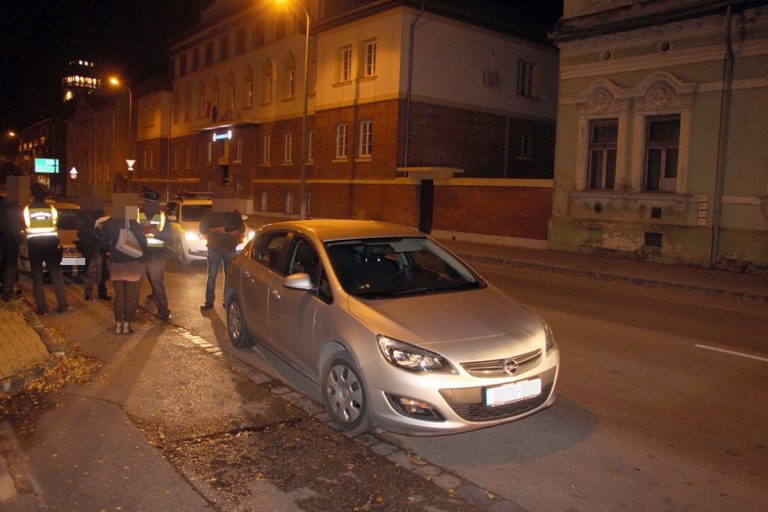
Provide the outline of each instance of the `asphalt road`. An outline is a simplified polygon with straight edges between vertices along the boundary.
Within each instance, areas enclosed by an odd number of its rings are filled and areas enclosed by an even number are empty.
[[[768,495],[768,359],[758,360],[699,347],[704,346],[767,358],[768,308],[731,301],[523,271],[498,273],[486,268],[483,273],[498,285],[536,309],[552,325],[561,349],[562,367],[558,403],[552,409],[518,423],[450,438],[418,439],[396,436],[400,444],[503,496],[513,496],[516,502],[530,511],[645,510],[764,510]]]
[[[558,403],[550,409],[516,423],[453,436],[414,437],[383,433],[381,437],[531,512],[544,511],[682,511],[763,510],[768,500],[768,307],[758,304],[528,271],[479,267],[480,272],[507,292],[534,308],[551,324],[561,349],[562,363]],[[168,259],[166,277],[174,323],[220,347],[226,353],[319,401],[319,394],[312,384],[263,348],[236,350],[228,341],[221,295],[223,280],[220,276],[215,308],[203,315],[198,308],[203,301],[206,272],[204,261],[185,268]],[[70,283],[69,292],[81,296],[81,289]],[[105,324],[110,313],[104,308]]]
[[[764,305],[528,271],[485,267],[480,272],[509,293],[536,309],[552,325],[559,343],[563,361],[558,402],[553,408],[517,423],[460,435],[426,438],[385,434],[388,439],[531,511],[656,510],[763,510],[768,500],[768,424],[768,309]],[[314,399],[320,399],[312,385],[264,349],[234,350],[226,336],[225,313],[218,294],[216,308],[206,315],[199,314],[206,274],[204,262],[184,268],[168,263],[167,276],[174,321],[278,379],[284,379]]]

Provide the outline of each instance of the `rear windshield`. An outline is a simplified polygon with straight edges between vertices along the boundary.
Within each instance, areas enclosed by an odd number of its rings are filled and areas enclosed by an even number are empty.
[[[71,209],[57,208],[58,217],[56,225],[57,225],[57,229],[66,230],[78,230],[78,225],[77,219],[79,210],[75,209]]]
[[[367,298],[385,298],[473,289],[484,286],[483,281],[449,252],[428,239],[417,237],[355,240],[326,243],[326,248],[336,274],[345,290],[352,295]]]
[[[191,221],[193,222],[197,222],[201,221],[204,214],[207,210],[211,209],[211,204],[199,204],[197,205],[183,205],[181,212],[182,212],[182,217],[179,221],[187,222]]]

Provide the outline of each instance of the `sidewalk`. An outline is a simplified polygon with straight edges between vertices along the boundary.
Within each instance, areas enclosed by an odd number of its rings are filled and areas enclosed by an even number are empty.
[[[660,264],[606,257],[586,255],[556,251],[492,245],[460,241],[439,240],[470,263],[479,263],[522,268],[538,271],[547,272],[682,291],[768,303],[768,276],[731,272],[720,270]]]

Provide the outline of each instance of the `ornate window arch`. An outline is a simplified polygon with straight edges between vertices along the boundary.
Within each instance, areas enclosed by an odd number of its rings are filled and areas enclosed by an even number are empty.
[[[613,81],[603,78],[591,82],[579,93],[567,99],[567,103],[576,104],[578,113],[578,129],[576,175],[576,190],[585,190],[589,188],[591,127],[592,123],[615,121],[617,126],[614,189],[623,189],[627,187],[629,179],[626,168],[626,153],[629,142],[627,138],[630,114],[631,102],[626,96],[624,90]]]
[[[633,88],[627,91],[628,96],[632,98],[634,104],[633,111],[632,165],[630,176],[632,190],[641,191],[645,189],[646,157],[648,149],[647,132],[649,124],[653,119],[660,119],[666,116],[679,120],[679,128],[676,171],[676,177],[671,188],[665,191],[680,194],[685,193],[688,166],[691,123],[691,115],[696,85],[692,83],[685,83],[669,72],[657,71],[647,76]]]

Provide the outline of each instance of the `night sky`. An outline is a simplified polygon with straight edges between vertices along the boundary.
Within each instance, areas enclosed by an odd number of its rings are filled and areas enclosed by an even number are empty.
[[[5,10],[0,15],[0,130],[20,130],[54,113],[61,101],[60,84],[68,60],[81,59],[94,61],[111,73],[119,74],[133,83],[153,73],[165,73],[168,67],[167,42],[194,25],[201,7],[212,0],[17,0],[4,3]],[[506,0],[529,11],[544,23],[553,23],[562,8],[562,1],[540,0]]]
[[[163,73],[168,69],[167,42],[194,23],[197,18],[196,5],[202,4],[202,0],[17,0],[3,3],[5,8],[0,17],[0,130],[21,129],[46,117],[55,111],[61,100],[60,85],[67,61],[75,59],[91,60],[130,80],[136,80],[154,72]]]

